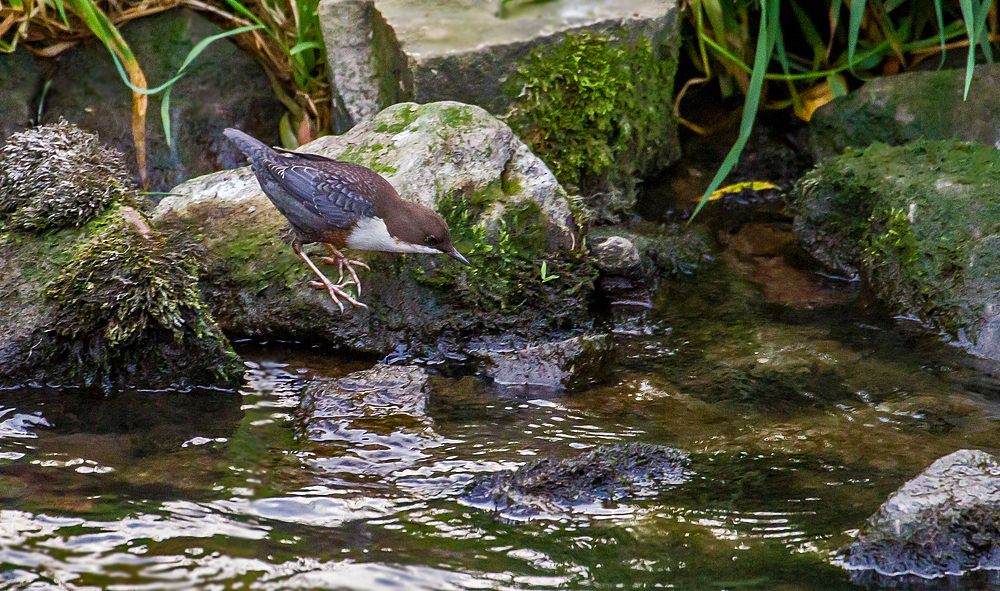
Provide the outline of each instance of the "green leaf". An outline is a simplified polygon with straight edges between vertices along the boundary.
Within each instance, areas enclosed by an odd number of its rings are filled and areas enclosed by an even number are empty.
[[[295,55],[307,49],[321,49],[322,47],[318,42],[312,41],[306,42],[300,42],[295,45],[289,52],[290,55]]]
[[[854,63],[854,53],[857,45],[860,30],[866,5],[866,0],[851,0],[849,10],[850,14],[848,36],[849,36],[848,45],[848,63],[851,64],[851,70],[853,73]]]
[[[748,88],[738,139],[732,148],[693,212],[691,221],[708,200],[709,195],[716,190],[738,161],[749,137],[758,110],[766,72],[778,38],[780,34],[780,0],[761,0],[762,8],[753,69]]]

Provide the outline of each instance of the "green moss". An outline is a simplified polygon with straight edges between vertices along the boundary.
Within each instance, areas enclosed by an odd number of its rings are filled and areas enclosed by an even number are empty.
[[[394,109],[392,113],[394,118],[393,122],[384,121],[380,122],[374,131],[377,133],[386,133],[395,134],[400,133],[408,128],[421,114],[421,107],[417,105],[406,105],[406,106]]]
[[[901,314],[912,315],[953,335],[960,333],[975,336],[992,280],[1000,271],[995,259],[983,256],[983,242],[1000,232],[1000,199],[995,188],[1000,185],[1000,156],[992,147],[955,141],[920,141],[897,148],[877,143],[863,150],[848,150],[843,156],[824,161],[799,184],[793,208],[797,211],[797,231],[809,241],[823,260],[862,270],[881,299]]]
[[[137,365],[163,363],[165,359],[156,359],[165,349],[187,348],[185,355],[195,356],[195,350],[207,347],[218,361],[206,365],[214,367],[215,377],[230,381],[236,358],[214,326],[201,299],[197,283],[198,263],[195,257],[168,246],[157,234],[141,232],[137,225],[129,221],[124,209],[115,209],[86,227],[90,238],[81,241],[72,251],[72,258],[45,290],[45,297],[53,304],[55,311],[50,333],[60,340],[53,353],[64,354],[67,349],[85,357],[84,370],[95,381],[115,380],[109,376],[132,370]],[[164,338],[173,341],[174,345],[163,345]],[[152,371],[163,371],[162,366]]]
[[[466,128],[473,120],[473,116],[469,109],[465,107],[448,107],[441,110],[441,117],[442,121],[446,126],[454,128]]]
[[[675,62],[666,47],[653,47],[645,37],[630,46],[611,38],[584,34],[566,34],[563,43],[537,50],[522,64],[505,89],[515,103],[507,119],[514,130],[549,166],[563,185],[580,188],[588,176],[609,174],[622,176],[629,180],[646,172],[668,155],[665,150],[673,140],[674,126],[671,103]]]
[[[344,161],[362,165],[372,169],[384,175],[392,175],[399,169],[388,163],[391,159],[385,158],[387,147],[379,143],[363,145],[351,145],[344,152],[338,156],[338,159]]]
[[[456,247],[473,262],[473,266],[446,265],[429,274],[422,267],[414,270],[415,278],[420,282],[438,287],[447,292],[449,297],[458,299],[460,305],[511,312],[530,309],[535,311],[552,310],[564,313],[567,307],[578,309],[580,300],[587,298],[597,273],[583,250],[548,252],[547,217],[534,202],[515,203],[505,202],[501,205],[504,209],[495,234],[491,235],[479,218],[485,206],[491,205],[503,195],[495,189],[470,195],[455,193],[438,198],[437,210],[449,225]],[[541,268],[544,262],[548,280],[543,281]]]

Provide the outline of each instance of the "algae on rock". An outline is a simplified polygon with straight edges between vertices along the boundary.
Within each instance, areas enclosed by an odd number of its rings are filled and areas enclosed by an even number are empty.
[[[991,147],[951,140],[920,141],[899,147],[875,144],[862,151],[849,149],[841,156],[825,161],[800,181],[794,203],[796,232],[814,256],[838,274],[865,278],[880,298],[897,314],[909,315],[951,336],[978,354],[1000,360],[1000,302],[996,301],[1000,282],[1000,257],[997,238],[1000,234],[1000,153]]]
[[[138,195],[128,187],[128,175],[118,154],[99,146],[95,136],[64,123],[24,131],[13,145],[33,145],[25,150],[29,163],[19,160],[19,151],[4,152],[7,173],[0,188],[0,203],[9,204],[0,214],[0,305],[0,384],[7,386],[32,382],[74,386],[162,388],[173,386],[232,386],[241,378],[243,366],[207,312],[197,286],[197,260],[173,247],[168,238],[149,229],[141,214],[127,203],[138,203]],[[53,187],[49,181],[58,178],[61,182]]]

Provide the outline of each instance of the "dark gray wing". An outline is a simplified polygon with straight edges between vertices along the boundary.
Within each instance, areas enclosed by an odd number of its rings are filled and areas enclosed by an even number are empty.
[[[337,228],[350,228],[358,218],[375,216],[374,207],[370,200],[366,198],[350,174],[342,174],[337,171],[332,160],[315,166],[309,162],[286,164],[269,160],[266,164],[269,171],[282,188],[296,198],[311,212]]]

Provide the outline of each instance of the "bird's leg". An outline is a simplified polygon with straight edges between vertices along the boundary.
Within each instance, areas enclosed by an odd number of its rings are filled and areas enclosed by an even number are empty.
[[[357,295],[361,296],[361,283],[352,265],[357,265],[366,269],[370,270],[369,266],[361,261],[348,259],[330,243],[323,243],[330,251],[333,256],[320,258],[328,264],[337,264],[339,275],[338,285],[343,283],[344,276],[343,272],[345,266],[353,279],[347,284],[354,284],[357,289]]]
[[[334,303],[337,304],[341,312],[344,312],[344,306],[338,298],[338,296],[342,297],[352,304],[356,307],[368,307],[363,303],[359,302],[339,286],[333,283],[322,273],[305,253],[302,249],[301,241],[295,240],[292,244],[293,249],[296,254],[305,261],[312,271],[319,277],[320,281],[319,286],[326,288]],[[316,281],[312,284],[316,285]]]

